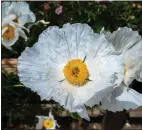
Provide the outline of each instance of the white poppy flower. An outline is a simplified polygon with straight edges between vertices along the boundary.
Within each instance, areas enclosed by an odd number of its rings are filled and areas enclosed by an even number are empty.
[[[92,106],[95,104],[99,104],[102,99],[111,91],[116,87],[119,86],[123,79],[124,67],[122,63],[122,56],[116,53],[115,53],[114,49],[110,43],[106,39],[104,34],[94,33],[92,29],[86,24],[81,24],[65,24],[61,29],[56,26],[50,27],[41,34],[37,43],[31,48],[26,48],[25,50],[18,59],[18,73],[20,80],[25,86],[38,93],[43,101],[43,99],[49,100],[53,99],[65,108],[72,112],[77,112],[83,119],[90,120],[86,111],[85,105]]]
[[[29,7],[28,3],[24,2],[10,2],[12,3],[8,2],[2,2],[2,18],[3,20],[8,19],[10,15],[14,15],[16,17],[13,17],[12,21],[13,21],[21,25],[23,25],[27,23],[34,22],[35,22],[36,19],[34,14],[29,8]]]
[[[54,118],[54,117],[51,112],[50,110],[49,116],[38,116],[40,115],[36,116],[38,119],[38,123],[36,125],[36,129],[38,130],[44,128],[48,130],[51,129],[56,129],[56,125],[58,127],[60,127],[57,122]]]
[[[2,43],[6,48],[10,49],[11,46],[18,40],[19,36],[23,37],[26,41],[27,39],[27,35],[26,37],[25,32],[21,29],[25,29],[27,30],[23,25],[26,23],[30,22],[34,22],[35,20],[35,15],[30,11],[29,6],[26,2],[2,2]]]
[[[141,82],[142,82],[142,43],[141,36],[136,31],[132,31],[132,29],[125,27],[124,28],[120,28],[116,31],[112,33],[108,33],[107,32],[106,37],[110,43],[111,42],[116,50],[116,51],[121,52],[123,53],[125,69],[124,70],[124,78],[122,84],[111,93],[110,96],[106,97],[102,102],[102,103],[104,107],[105,108],[112,111],[121,111],[124,109],[129,110],[130,108],[134,109],[140,106],[142,106],[142,94],[141,94],[130,88],[128,89],[129,86],[132,82],[135,79]]]
[[[20,28],[15,26],[15,24],[9,23],[7,24],[5,24],[2,29],[2,43],[6,48],[10,49],[12,45],[14,45],[17,40],[18,40],[19,36],[23,37],[26,41],[27,40],[27,36],[26,36],[24,31]]]

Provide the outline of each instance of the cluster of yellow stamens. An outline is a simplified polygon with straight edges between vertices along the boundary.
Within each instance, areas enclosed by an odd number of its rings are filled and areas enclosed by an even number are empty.
[[[49,119],[45,120],[43,122],[43,127],[46,129],[51,129],[52,128],[54,123],[53,124],[53,120]]]
[[[2,27],[3,30],[5,27],[6,31],[3,33],[2,37],[6,40],[12,40],[15,36],[15,31],[14,33],[15,29],[13,26],[12,26],[8,24]],[[12,22],[18,23],[18,19],[15,19],[11,21],[14,21]]]
[[[78,59],[73,59],[69,61],[68,61],[66,65],[64,66],[63,71],[65,78],[68,82],[74,85],[76,85],[80,86],[86,83],[87,79],[89,74],[88,75],[88,70],[86,65],[82,60]]]
[[[2,37],[6,40],[10,40],[14,38],[15,36],[15,34],[14,29],[15,31],[14,27],[8,24],[6,25],[2,28],[6,28],[6,30],[3,34]]]

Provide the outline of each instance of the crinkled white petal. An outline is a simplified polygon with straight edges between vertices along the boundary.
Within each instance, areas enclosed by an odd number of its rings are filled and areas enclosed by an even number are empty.
[[[27,41],[27,37],[25,33],[22,29],[19,28],[18,30],[19,36],[25,39],[25,41]]]
[[[27,23],[34,22],[35,22],[35,18],[36,19],[34,14],[31,12],[32,13],[22,15],[22,16],[18,18],[18,20],[19,24],[23,25]]]
[[[7,14],[7,9],[10,5],[10,2],[2,2],[1,5],[2,16],[2,20]]]
[[[53,120],[54,120],[54,117],[51,111],[49,113],[49,118]]]
[[[137,31],[132,31],[132,30],[131,28],[123,27],[124,28],[119,28],[118,30],[113,32],[113,33],[108,32],[107,34],[106,32],[106,37],[108,41],[112,43],[114,47],[118,52],[122,52],[130,48],[135,44],[140,41],[141,37],[138,33]]]
[[[128,50],[124,53],[124,60],[126,72],[125,73],[124,79],[124,83],[128,86],[131,84],[134,79],[138,79],[141,78],[137,76],[139,75],[140,76],[141,71],[140,71],[142,64],[142,40],[133,46]]]
[[[50,27],[41,34],[39,38],[39,42],[40,42],[46,47],[54,48],[57,50],[53,53],[55,53],[61,54],[63,58],[65,58],[63,62],[65,64],[66,62],[64,61],[67,61],[71,59],[78,58],[82,59],[82,61],[87,54],[88,53],[89,55],[90,44],[93,43],[95,38],[94,37],[93,31],[88,25],[84,24],[75,24],[69,25],[71,24],[65,24],[62,29],[58,29],[60,28],[53,26],[55,27]],[[59,58],[60,60],[60,55]],[[50,50],[52,49],[48,49]],[[51,51],[50,52],[52,53]]]
[[[15,14],[11,14],[7,16],[5,16],[2,20],[2,26],[6,25],[4,24],[9,24],[12,20],[16,19],[16,15]]]
[[[103,33],[104,35],[104,28],[103,26],[100,32],[100,34]]]
[[[58,71],[56,64],[53,64],[53,67],[49,60],[49,56],[44,55],[40,54],[42,53],[39,46],[35,46],[38,45],[42,45],[39,43],[40,44],[35,44],[31,49],[27,48],[25,50],[22,54],[20,58],[19,56],[18,63],[19,76],[21,81],[25,86],[30,88],[34,91],[39,92],[38,94],[40,95],[42,99],[46,99],[45,98],[48,100],[51,98],[53,93],[54,93],[54,89],[56,89],[56,86],[60,84],[59,83],[58,81],[62,79],[56,79],[58,78],[58,74],[54,72],[57,70]],[[44,50],[43,51],[44,53]],[[60,78],[60,75],[59,76]]]
[[[26,14],[30,12],[29,5],[27,2],[11,2],[11,4],[9,8],[8,7],[8,11],[9,13],[13,14],[11,13],[16,14],[18,15],[16,16],[20,16],[22,14],[20,13],[25,14]],[[12,12],[10,12],[10,11],[11,11]],[[18,12],[17,13],[17,11],[18,11]]]
[[[115,88],[112,94],[110,99],[110,95],[107,99],[107,97],[105,98],[104,99],[102,102],[103,107],[108,110],[115,112],[118,111],[122,111],[124,109],[128,110],[130,109],[134,109],[140,106],[142,106],[142,94],[141,94],[130,88],[128,88],[123,84],[121,84],[121,86],[116,88],[116,90]]]
[[[86,109],[85,106],[83,106],[81,111],[77,111],[77,112],[81,118],[83,118],[87,120],[88,121],[90,121],[90,118],[89,117]]]
[[[9,14],[15,14],[18,18],[18,20],[19,24],[24,25],[25,23],[34,22],[35,22],[35,18],[36,19],[34,14],[33,13],[29,8],[29,7],[28,3],[24,2],[12,2],[10,6],[8,7],[7,12]]]
[[[37,123],[35,128],[37,129],[35,130],[42,129],[43,125],[43,122],[44,120],[42,116],[37,115],[36,117],[38,118],[38,123]]]
[[[49,28],[42,33],[39,37],[38,43],[36,43],[31,49],[27,48],[21,55],[18,59],[18,73],[20,80],[25,86],[30,88],[34,91],[38,93],[42,99],[48,100],[52,99],[60,103],[64,107],[70,111],[75,112],[82,111],[84,114],[84,104],[92,97],[103,93],[104,95],[100,96],[94,103],[98,103],[108,92],[112,88],[118,86],[122,82],[123,76],[122,72],[124,72],[121,58],[122,56],[114,53],[113,47],[108,43],[103,34],[99,34],[93,33],[93,30],[86,24],[66,24],[60,29],[55,26]],[[69,60],[74,59],[78,59],[78,58],[83,60],[86,57],[85,61],[89,70],[89,74],[92,81],[87,82],[84,86],[74,86],[67,82],[63,74],[63,67]],[[90,65],[94,64],[94,68],[95,69]],[[86,120],[88,118],[85,116]],[[98,59],[100,59],[98,63]]]

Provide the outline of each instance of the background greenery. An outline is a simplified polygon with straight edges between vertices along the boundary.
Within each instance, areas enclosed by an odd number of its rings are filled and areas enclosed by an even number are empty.
[[[25,42],[21,37],[13,47],[15,51],[11,52],[3,47],[2,48],[2,58],[7,57],[18,57],[24,49],[27,46],[31,46],[37,41],[39,34],[49,26],[58,26],[62,27],[63,24],[68,23],[86,23],[90,25],[95,32],[99,32],[103,26],[104,28],[105,26],[105,30],[109,31],[113,31],[118,29],[118,27],[122,27],[125,26],[130,27],[134,30],[137,30],[142,35],[142,6],[142,2],[127,2],[106,2],[108,1],[100,2],[96,2],[92,1],[90,2],[84,1],[56,2],[45,2],[41,1],[43,2],[28,2],[30,5],[31,10],[35,13],[36,17],[36,21],[42,20],[43,19],[50,22],[50,24],[46,25],[44,25],[40,23],[32,27],[29,34],[27,33],[29,37],[28,41],[25,44]],[[60,4],[63,8],[63,12],[59,15],[55,14],[55,10]]]
[[[45,2],[28,2],[32,11],[36,14],[36,22],[43,19],[46,21],[51,22],[47,25],[43,25],[42,23],[35,25],[31,28],[30,33],[25,32],[28,36],[28,40],[26,43],[21,37],[13,47],[13,51],[8,50],[2,46],[2,58],[15,58],[19,57],[21,53],[25,48],[27,46],[32,46],[37,41],[39,34],[49,26],[53,26],[56,25],[62,27],[63,24],[68,23],[87,23],[92,27],[95,32],[100,32],[101,28],[105,26],[105,30],[109,31],[113,31],[119,29],[117,28],[125,26],[130,27],[134,30],[137,30],[142,36],[142,2],[106,2],[108,1],[100,2],[96,2],[92,1],[90,2],[84,1],[58,2]],[[30,90],[23,87],[21,88],[13,88],[13,86],[20,84],[18,76],[13,74],[9,74],[2,69],[2,112],[3,120],[8,119],[9,122],[15,124],[19,122],[26,121],[27,117],[33,117],[32,122],[34,125],[35,121],[34,116],[40,112],[40,107],[36,110],[32,104],[41,103],[39,96],[35,93],[31,92]],[[63,7],[62,13],[59,15],[55,14],[55,9],[59,6]],[[64,109],[60,108],[62,109],[57,111],[59,112]],[[48,103],[45,101],[41,102],[44,103]],[[27,106],[23,104],[30,104]],[[28,24],[25,26],[28,27]],[[77,117],[74,114],[73,116]],[[138,91],[140,91],[139,89],[138,87]],[[41,114],[45,112],[39,113]]]

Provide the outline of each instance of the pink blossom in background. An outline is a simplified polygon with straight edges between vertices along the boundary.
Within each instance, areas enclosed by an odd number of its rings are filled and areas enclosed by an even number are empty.
[[[59,15],[62,13],[62,9],[63,7],[61,5],[57,7],[55,11],[56,14]]]

